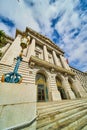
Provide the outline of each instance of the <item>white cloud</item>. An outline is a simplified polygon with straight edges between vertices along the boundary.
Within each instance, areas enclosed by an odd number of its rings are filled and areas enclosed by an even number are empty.
[[[0,30],[4,30],[5,33],[10,36],[15,36],[15,28],[12,28],[12,29],[4,24],[5,23],[0,22]]]
[[[22,30],[23,30],[27,27],[25,26],[30,26],[32,28],[38,31],[40,30],[38,24],[35,20],[32,13],[31,9],[30,9],[24,4],[23,0],[20,0],[20,2],[17,2],[17,0],[10,0],[4,1],[6,0],[1,0],[0,3],[0,14],[7,17],[13,21],[14,21],[16,27]]]

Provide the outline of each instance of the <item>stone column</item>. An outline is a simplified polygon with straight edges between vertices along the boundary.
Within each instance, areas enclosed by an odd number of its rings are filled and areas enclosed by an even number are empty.
[[[74,95],[73,91],[72,91],[68,81],[68,77],[63,77],[62,84],[62,85],[64,89],[68,99],[75,99],[75,95]]]
[[[50,78],[50,87],[51,91],[52,101],[56,101],[61,100],[61,96],[60,93],[57,88],[56,82],[55,75],[52,74]]]
[[[61,66],[58,60],[58,58],[55,51],[52,51],[53,55],[54,62],[57,66]]]
[[[70,68],[66,61],[65,57],[61,55],[60,56],[60,57],[62,64],[64,68],[70,70]]]
[[[18,35],[13,42],[3,57],[2,56],[1,63],[9,65],[12,65],[14,60],[15,57],[16,59],[17,55],[18,57],[21,51],[21,45],[20,47],[21,39],[21,35]]]
[[[45,61],[49,61],[48,58],[48,54],[46,45],[44,45],[43,48],[44,59]]]
[[[32,39],[28,49],[28,53],[27,56],[29,60],[31,56],[35,56],[35,39]]]
[[[77,80],[73,80],[72,85],[73,86],[76,93],[77,97],[87,97],[87,94],[84,89],[81,85],[79,81],[80,80],[75,79]]]

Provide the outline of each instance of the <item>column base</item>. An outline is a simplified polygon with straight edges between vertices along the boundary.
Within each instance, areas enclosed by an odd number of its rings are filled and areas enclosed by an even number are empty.
[[[73,92],[70,90],[71,91],[67,91],[68,98],[71,99],[75,99],[76,98]]]
[[[59,92],[57,91],[53,91],[52,94],[52,101],[55,101],[62,100]]]

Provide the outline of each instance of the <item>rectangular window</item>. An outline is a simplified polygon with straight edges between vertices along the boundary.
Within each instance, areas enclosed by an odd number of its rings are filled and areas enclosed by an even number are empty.
[[[40,55],[37,51],[36,53],[36,57],[40,58]]]

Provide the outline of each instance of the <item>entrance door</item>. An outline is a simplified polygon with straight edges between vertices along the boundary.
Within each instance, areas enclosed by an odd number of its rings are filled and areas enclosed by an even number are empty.
[[[67,99],[64,89],[62,87],[58,87],[59,92],[60,90],[61,98],[63,99]]]
[[[45,97],[44,86],[43,84],[38,84],[38,94],[37,98],[39,99],[36,100],[41,101],[45,101]]]
[[[62,82],[60,78],[58,77],[56,77],[56,80],[57,88],[60,93],[62,99],[67,99],[67,97],[65,91],[62,86]]]

